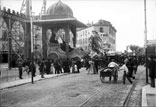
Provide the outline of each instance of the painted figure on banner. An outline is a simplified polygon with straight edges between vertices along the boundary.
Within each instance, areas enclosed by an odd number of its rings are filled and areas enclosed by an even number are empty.
[[[63,29],[58,29],[60,30],[54,29],[53,31],[49,32],[50,37],[49,38],[49,42],[51,43],[55,43],[57,44],[60,43],[58,44],[63,43],[63,38],[64,36]]]
[[[102,40],[99,35],[98,32],[93,30],[92,32],[93,34],[89,39],[90,42],[89,45],[93,51],[96,51],[94,52],[99,53],[101,48],[101,44]]]

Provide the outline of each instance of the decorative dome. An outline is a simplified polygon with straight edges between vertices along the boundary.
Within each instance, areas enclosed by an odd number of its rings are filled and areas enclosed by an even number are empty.
[[[60,1],[50,6],[47,10],[46,15],[54,16],[56,18],[69,18],[73,17],[73,12],[71,8],[67,5],[63,3]]]

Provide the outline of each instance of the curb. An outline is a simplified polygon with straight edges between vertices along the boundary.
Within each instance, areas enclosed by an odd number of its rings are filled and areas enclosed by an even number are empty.
[[[146,92],[145,85],[142,89],[142,99],[141,106],[147,106],[147,101]]]
[[[11,88],[23,85],[30,83],[31,83],[31,81],[27,81],[22,83],[21,83],[10,86],[4,87],[5,88],[0,88],[0,90],[8,89]],[[70,73],[65,73],[63,74],[54,76],[45,78],[41,78],[34,80],[34,82],[44,80],[51,78],[53,78],[65,75],[69,74]],[[30,79],[31,79],[31,78],[30,77]],[[34,84],[34,83],[33,82],[33,84]]]
[[[147,99],[147,95],[154,95],[156,99],[156,88],[151,88],[151,86],[149,85],[145,85],[142,89],[142,97],[141,101],[142,99],[141,106],[155,106],[156,104],[155,99],[153,103],[155,104],[154,105],[150,105],[150,101],[148,105],[148,101],[149,101],[151,100]]]
[[[6,87],[2,88],[0,88],[0,90],[8,89],[11,88],[19,86],[26,84],[31,83],[31,81],[29,82],[27,82],[19,84]]]

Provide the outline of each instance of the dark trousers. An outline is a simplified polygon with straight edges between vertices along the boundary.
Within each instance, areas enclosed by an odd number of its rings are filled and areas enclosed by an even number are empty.
[[[36,70],[33,70],[32,73],[33,77],[35,77]]]
[[[41,78],[44,78],[44,69],[41,69],[40,74],[41,72]]]
[[[22,79],[22,67],[19,67],[19,78]]]
[[[133,75],[133,68],[129,68],[128,71],[129,69],[129,74],[128,72],[129,77],[135,79],[135,77]]]
[[[130,74],[126,73],[126,71],[124,71],[123,78],[123,84],[125,84],[126,77],[131,84],[132,84],[132,82],[130,78],[129,79],[129,75]]]
[[[129,73],[129,77],[133,77],[133,69],[131,68],[128,69],[129,71],[128,75]]]
[[[46,74],[50,74],[50,69],[49,68],[46,70]]]
[[[95,69],[96,69],[95,73],[98,73],[98,65],[95,65]]]
[[[57,68],[55,68],[55,74],[59,74],[60,72],[58,71],[61,71]]]
[[[80,73],[79,68],[77,68],[77,73]]]
[[[155,87],[155,79],[150,77],[151,81],[151,87]]]
[[[133,68],[134,70],[135,75],[137,71],[137,66],[136,66]]]

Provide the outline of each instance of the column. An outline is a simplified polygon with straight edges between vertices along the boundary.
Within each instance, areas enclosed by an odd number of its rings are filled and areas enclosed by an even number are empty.
[[[47,47],[46,34],[46,30],[47,32],[46,26],[43,25],[42,28],[42,49],[43,53],[41,54],[43,54],[43,58],[46,59],[47,57]]]
[[[69,27],[70,26],[67,26],[64,28],[65,32],[65,37],[66,49],[66,53],[68,57],[69,49],[69,45],[68,47],[70,40]]]
[[[24,52],[25,50],[25,56],[26,60],[28,57],[30,60],[31,56],[31,39],[30,35],[31,37],[30,30],[30,23],[26,23],[25,28],[25,42],[24,46],[25,44],[24,48],[25,46]]]
[[[12,60],[12,48],[11,50],[12,46],[12,42],[11,35],[12,37],[11,30],[11,19],[9,18],[8,22],[9,20],[8,25],[8,68],[11,69],[11,68],[12,62],[11,64]]]

